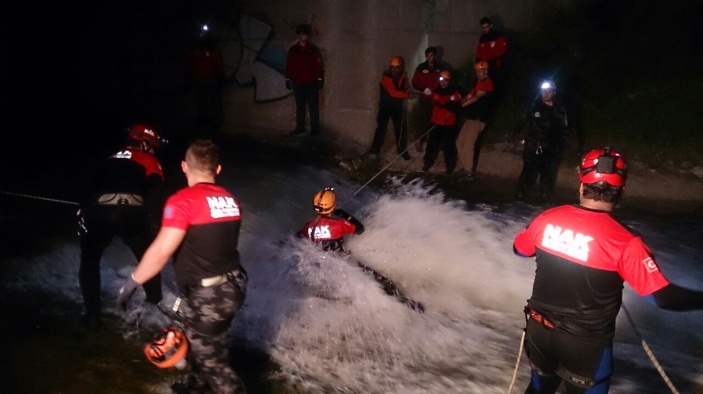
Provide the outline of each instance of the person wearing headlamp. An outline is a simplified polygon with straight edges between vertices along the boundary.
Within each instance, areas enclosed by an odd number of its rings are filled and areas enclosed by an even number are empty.
[[[539,195],[542,200],[549,201],[553,196],[558,173],[566,143],[566,135],[568,127],[567,113],[565,108],[555,97],[557,90],[554,81],[544,81],[540,87],[540,94],[526,115],[526,129],[523,148],[523,167],[518,180],[517,200],[524,200],[530,193],[539,177]]]

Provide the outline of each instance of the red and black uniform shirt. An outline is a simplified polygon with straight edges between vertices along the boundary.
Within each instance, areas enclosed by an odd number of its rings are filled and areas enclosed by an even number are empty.
[[[320,217],[317,219],[306,223],[299,233],[300,237],[305,238],[322,243],[324,250],[343,250],[343,236],[356,233],[356,226],[352,223],[346,220],[340,218]]]
[[[474,87],[469,93],[469,97],[473,97],[478,91],[484,91],[485,93],[480,99],[467,107],[466,108],[466,115],[467,119],[478,120],[485,123],[489,117],[493,99],[494,85],[489,76],[485,78],[477,81]]]
[[[529,306],[539,311],[555,321],[566,331],[581,337],[612,339],[615,328],[615,320],[622,302],[623,281],[627,282],[640,296],[648,295],[670,284],[659,270],[650,250],[644,243],[640,236],[613,218],[608,212],[592,210],[574,205],[566,205],[545,211],[516,236],[514,243],[514,251],[523,256],[536,256],[537,267]]]
[[[154,178],[160,182],[164,182],[164,174],[160,163],[156,157],[140,149],[132,147],[127,147],[111,156],[101,164],[97,172],[92,187],[93,197],[99,197],[99,195],[110,193],[125,193],[143,195],[147,193],[149,177]]]
[[[153,155],[140,149],[132,147],[126,147],[103,161],[94,171],[91,182],[84,193],[84,199],[80,204],[86,206],[98,204],[98,200],[105,194],[132,194],[142,198],[154,225],[158,224],[163,202],[163,190],[164,174],[159,160]]]
[[[285,73],[286,78],[290,79],[296,84],[302,84],[315,83],[318,78],[324,78],[324,68],[321,50],[310,42],[303,46],[297,44],[290,47],[287,54],[286,68]]]
[[[238,240],[241,223],[241,207],[233,195],[220,186],[210,183],[199,183],[193,186],[182,189],[168,199],[163,212],[162,226],[186,230],[186,235],[174,258],[174,266],[177,285],[181,288],[197,285],[201,279],[224,274],[240,267],[240,261],[238,249]]]

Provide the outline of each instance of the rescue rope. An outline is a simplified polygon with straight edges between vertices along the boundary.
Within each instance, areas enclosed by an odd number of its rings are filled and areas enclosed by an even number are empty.
[[[60,203],[65,204],[77,206],[79,205],[79,203],[71,201],[62,200],[43,197],[24,194],[10,192],[4,191],[0,191],[0,194],[12,195],[13,196],[41,200]]]
[[[518,371],[520,363],[525,340],[526,336],[526,330],[523,330],[519,347],[519,350],[514,370],[511,382],[507,392],[507,394],[510,394],[516,380],[516,378]]]
[[[652,362],[655,368],[658,372],[671,391],[671,392],[675,394],[679,394],[679,392],[673,384],[661,365],[656,358],[653,352],[647,343],[643,338],[641,334],[635,325],[633,320],[627,308],[623,303],[622,308],[635,334],[640,341],[645,352]]]
[[[414,141],[407,146],[407,148],[400,153],[392,160],[382,168],[372,177],[347,198],[347,201],[353,197],[357,194],[367,186],[375,179],[380,175],[396,161],[411,148],[419,142],[437,126],[437,124],[433,124],[429,129]],[[445,118],[449,116],[449,112],[445,116]],[[402,127],[401,132],[402,134]]]

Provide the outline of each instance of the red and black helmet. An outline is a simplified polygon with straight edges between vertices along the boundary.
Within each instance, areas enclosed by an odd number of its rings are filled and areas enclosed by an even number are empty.
[[[625,160],[620,152],[608,147],[591,150],[584,156],[579,167],[579,178],[581,183],[590,184],[603,181],[612,186],[620,187],[625,185],[627,174],[627,166]]]
[[[166,144],[168,140],[166,140],[157,133],[154,128],[148,125],[144,124],[136,124],[127,129],[129,138],[138,142],[145,142],[149,145],[154,148],[160,148],[162,144]]]

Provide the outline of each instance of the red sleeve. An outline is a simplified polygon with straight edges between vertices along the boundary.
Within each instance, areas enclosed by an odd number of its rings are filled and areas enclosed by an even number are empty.
[[[164,208],[162,218],[162,227],[168,227],[177,228],[183,230],[187,230],[191,221],[188,213],[190,210],[188,206],[188,200],[184,198],[178,193],[168,198]]]
[[[493,49],[493,56],[498,58],[503,56],[507,50],[507,42],[505,36],[501,34],[495,41],[495,45]]]
[[[410,97],[410,94],[406,91],[398,90],[393,83],[392,78],[387,76],[384,72],[382,79],[381,84],[391,97],[399,99],[404,99]]]
[[[319,47],[315,47],[316,49],[316,64],[317,68],[316,72],[317,78],[324,78],[324,67],[322,55],[321,51]]]
[[[290,47],[288,50],[287,55],[285,72],[285,76],[287,79],[291,79],[292,71],[293,67],[294,57],[292,54],[294,47]]]
[[[423,90],[427,87],[423,85],[421,79],[421,73],[418,68],[416,68],[413,75],[411,82],[414,88],[418,90]]]
[[[513,247],[516,252],[523,256],[528,257],[533,257],[536,253],[536,244],[534,238],[534,236],[531,232],[531,227],[529,226],[518,233],[514,240]]]
[[[639,295],[644,296],[659,290],[669,284],[669,281],[664,277],[654,259],[650,250],[644,243],[640,237],[635,237],[629,243],[626,248],[618,265],[618,271],[620,275]]]

